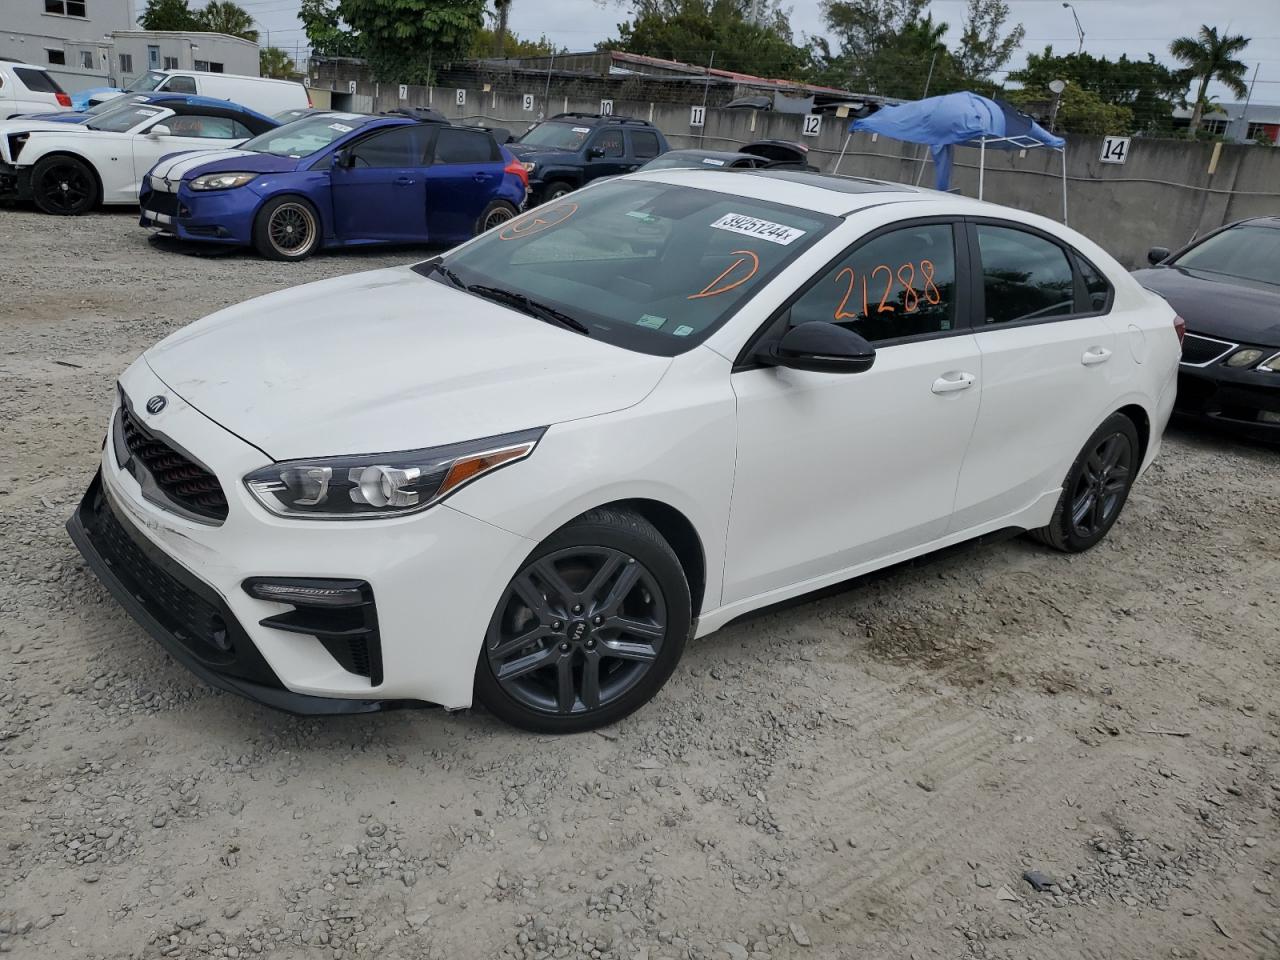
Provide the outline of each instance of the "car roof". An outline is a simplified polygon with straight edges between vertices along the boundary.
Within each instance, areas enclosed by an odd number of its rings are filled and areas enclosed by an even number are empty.
[[[704,158],[721,158],[735,160],[749,158],[750,155],[732,151],[724,151],[696,148],[683,148],[669,151],[658,156],[686,156]]]
[[[1264,227],[1275,229],[1280,229],[1280,217],[1276,216],[1265,216],[1261,217],[1251,218],[1239,221],[1231,226],[1237,226],[1246,225]]]

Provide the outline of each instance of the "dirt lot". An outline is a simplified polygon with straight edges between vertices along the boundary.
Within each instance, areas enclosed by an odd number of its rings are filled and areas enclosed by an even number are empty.
[[[976,547],[725,629],[692,646],[674,680],[649,708],[606,733],[554,740],[516,733],[483,714],[410,711],[352,719],[298,720],[207,689],[167,658],[89,576],[62,527],[94,470],[116,374],[157,338],[215,308],[284,285],[417,259],[419,250],[321,257],[302,265],[270,264],[250,257],[194,258],[152,248],[128,213],[68,220],[0,210],[0,951],[24,957],[537,958],[1280,957],[1280,452],[1175,430],[1109,539],[1089,555],[1065,558],[1021,540]],[[1037,893],[1022,875],[1039,870],[1056,885]]]

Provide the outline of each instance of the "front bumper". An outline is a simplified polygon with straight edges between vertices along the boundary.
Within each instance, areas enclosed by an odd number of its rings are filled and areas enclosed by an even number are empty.
[[[212,521],[167,509],[155,487],[118,462],[115,410],[97,478],[68,528],[92,568],[132,615],[181,662],[210,683],[282,709],[303,713],[361,712],[408,700],[461,709],[471,704],[475,669],[490,616],[509,580],[534,545],[528,540],[442,504],[416,515],[380,520],[333,522],[278,518],[264,510],[241,483],[242,476],[271,462],[261,451],[218,426],[174,394],[141,359],[121,377],[121,386],[149,434],[196,459],[215,476],[226,499],[224,519]],[[379,671],[336,648],[332,638],[299,627],[301,608],[249,595],[244,583],[256,579],[351,579],[367,585],[375,602]],[[112,558],[109,515],[137,549],[128,549],[133,575]],[[216,616],[226,633],[219,643],[200,642],[201,626]],[[145,412],[145,399],[163,395],[168,401],[158,415]]]
[[[1224,429],[1238,436],[1275,442],[1280,441],[1280,374],[1231,369],[1219,363],[1206,367],[1180,366],[1175,414]]]
[[[196,193],[183,186],[174,191],[156,189],[148,182],[144,182],[139,194],[140,224],[184,240],[243,246],[251,245],[254,219],[260,202],[259,196],[246,188]]]
[[[25,202],[31,198],[31,167],[21,167],[0,160],[0,200]]]

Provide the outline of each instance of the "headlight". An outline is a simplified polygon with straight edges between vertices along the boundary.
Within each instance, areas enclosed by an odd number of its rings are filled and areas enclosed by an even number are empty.
[[[536,161],[526,161],[522,163],[524,168],[527,173],[531,173],[535,171],[537,166]]]
[[[1278,353],[1261,364],[1257,368],[1260,372],[1276,373],[1280,373],[1280,353]]]
[[[206,191],[228,189],[243,186],[256,178],[260,174],[247,172],[230,172],[226,173],[208,174],[193,178],[189,183],[190,189],[198,191]]]
[[[1226,366],[1234,368],[1245,368],[1253,366],[1267,354],[1264,350],[1249,348],[1238,350],[1225,361]]]
[[[394,453],[359,455],[277,463],[249,474],[244,481],[250,492],[267,510],[280,516],[325,519],[363,519],[408,514],[426,509],[481,476],[530,456],[547,428],[538,428],[509,434],[440,447]]]

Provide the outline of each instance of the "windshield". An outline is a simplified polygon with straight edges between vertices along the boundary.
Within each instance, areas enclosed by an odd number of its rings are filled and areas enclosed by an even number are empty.
[[[591,131],[590,127],[564,122],[544,122],[527,131],[517,142],[524,144],[566,150],[576,150],[581,146]]]
[[[106,111],[86,123],[89,129],[108,132],[125,132],[146,120],[158,116],[164,111],[159,107],[130,104],[124,104],[113,110]]]
[[[91,116],[98,116],[107,112],[119,109],[127,104],[136,104],[141,98],[121,97],[104,101],[93,106],[86,110],[85,113]]]
[[[167,78],[166,74],[153,71],[149,71],[139,77],[125,89],[128,92],[146,92],[153,91]]]
[[[499,288],[557,310],[586,327],[591,336],[641,352],[673,357],[703,340],[786,265],[837,224],[838,219],[809,211],[702,189],[651,182],[621,180],[598,185],[514,219],[444,258],[443,264],[463,285]],[[443,282],[451,282],[427,264],[417,269]]]
[[[299,158],[314,153],[349,133],[370,119],[354,114],[325,114],[308,117],[286,124],[253,138],[242,145],[240,149],[286,157]]]
[[[1205,271],[1257,282],[1276,284],[1280,281],[1276,266],[1280,263],[1280,229],[1245,224],[1225,230],[1207,239],[1178,258],[1174,263],[1178,267]]]
[[[685,151],[671,151],[645,163],[642,169],[649,170],[672,168],[696,168],[704,166],[715,168],[727,168],[735,157],[712,156],[697,152]]]

